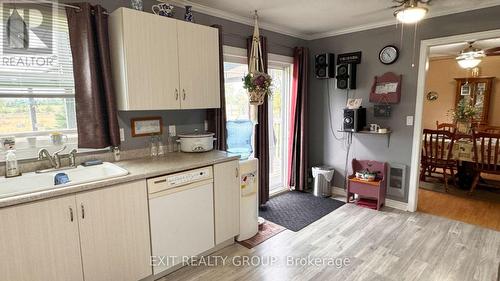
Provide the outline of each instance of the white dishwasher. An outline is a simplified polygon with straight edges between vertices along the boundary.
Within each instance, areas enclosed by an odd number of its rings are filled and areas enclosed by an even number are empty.
[[[157,274],[182,262],[182,258],[200,254],[215,246],[214,237],[213,177],[212,166],[199,169],[148,179],[148,189],[152,247],[152,254],[154,259],[163,261],[153,267],[153,273]]]

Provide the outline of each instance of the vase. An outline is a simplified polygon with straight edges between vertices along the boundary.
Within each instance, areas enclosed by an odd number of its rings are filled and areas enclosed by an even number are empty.
[[[192,6],[185,6],[185,11],[184,20],[188,22],[194,22],[194,19],[192,11]]]
[[[132,8],[136,10],[143,11],[143,0],[131,0],[131,4]]]
[[[457,132],[463,134],[471,134],[471,122],[469,121],[457,121]]]

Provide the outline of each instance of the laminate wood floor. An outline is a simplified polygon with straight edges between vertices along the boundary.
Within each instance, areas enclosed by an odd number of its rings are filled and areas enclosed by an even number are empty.
[[[459,280],[474,280],[497,281],[500,260],[500,232],[422,213],[410,213],[387,208],[380,212],[347,204],[296,233],[286,230],[252,249],[248,249],[238,244],[227,247],[211,256],[229,256],[228,260],[236,259],[241,256],[260,257],[275,257],[279,259],[278,263],[272,265],[248,266],[237,266],[231,262],[216,266],[193,266],[185,267],[159,280],[214,280],[218,281],[233,280],[350,280],[379,280],[383,281],[422,280],[428,281]],[[331,264],[301,265],[290,266],[286,264],[287,257],[308,257],[316,258],[348,258],[350,263],[339,268]]]
[[[465,198],[449,194],[432,191],[430,191],[420,188],[419,191],[418,206],[418,210],[422,212],[452,219],[489,228],[500,231],[500,203],[479,200],[471,198]]]

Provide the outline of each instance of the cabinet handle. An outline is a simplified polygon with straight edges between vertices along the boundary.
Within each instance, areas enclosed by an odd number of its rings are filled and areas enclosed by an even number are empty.
[[[179,98],[179,93],[177,87],[175,90],[175,99],[178,100]]]
[[[70,221],[73,222],[74,220],[73,210],[72,207],[69,207],[70,217]]]
[[[85,211],[83,203],[81,204],[82,218],[83,219],[85,219]]]
[[[239,168],[234,169],[236,170],[236,178],[238,178],[239,174]]]
[[[186,98],[186,92],[184,88],[183,90],[183,100],[187,99]]]

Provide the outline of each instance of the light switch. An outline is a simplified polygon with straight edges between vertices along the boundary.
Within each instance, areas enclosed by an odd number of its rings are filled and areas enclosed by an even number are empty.
[[[409,126],[413,126],[414,118],[413,116],[406,116],[406,125]]]
[[[168,129],[169,131],[169,135],[172,136],[176,136],[176,126],[174,125],[169,125]]]
[[[123,142],[125,141],[125,136],[124,129],[122,128],[119,129],[120,141]]]

